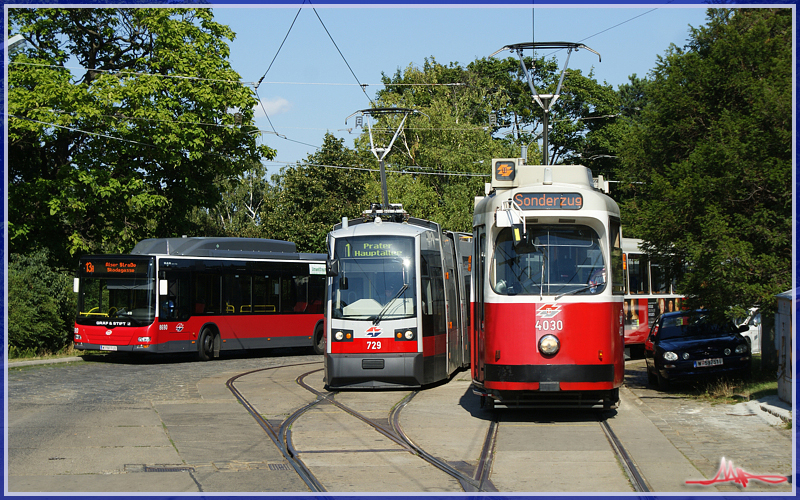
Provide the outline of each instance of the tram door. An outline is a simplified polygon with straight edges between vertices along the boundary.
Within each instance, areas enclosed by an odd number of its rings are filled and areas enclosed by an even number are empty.
[[[455,243],[452,238],[452,233],[447,233],[442,239],[446,302],[446,324],[445,326],[447,334],[447,374],[454,372],[460,366],[459,331],[459,311],[460,303],[458,299],[458,279],[455,268],[456,262],[454,258],[455,254]]]
[[[473,327],[474,335],[472,345],[472,353],[473,378],[482,382],[484,379],[484,364],[485,338],[484,333],[485,305],[485,296],[484,291],[486,276],[486,264],[485,260],[486,246],[486,241],[485,226],[478,226],[476,230],[474,242],[473,282],[475,303],[473,312],[474,316],[473,321]]]

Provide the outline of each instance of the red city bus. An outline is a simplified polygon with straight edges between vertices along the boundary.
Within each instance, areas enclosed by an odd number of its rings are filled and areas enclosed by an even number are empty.
[[[81,257],[74,288],[78,295],[78,310],[73,339],[78,350],[90,350],[162,353],[196,352],[200,360],[209,360],[225,350],[310,346],[319,354],[323,354],[325,345],[323,311],[325,287],[325,254],[297,254],[294,242],[245,238],[166,238],[142,240],[128,255],[92,255]]]

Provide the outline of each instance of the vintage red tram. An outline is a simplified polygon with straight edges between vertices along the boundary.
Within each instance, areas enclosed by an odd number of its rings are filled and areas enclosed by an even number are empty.
[[[474,215],[473,323],[472,366],[473,389],[487,406],[613,407],[617,402],[624,373],[623,298],[625,293],[619,207],[608,195],[595,188],[591,172],[587,167],[572,165],[526,165],[523,159],[494,159],[491,188],[486,196],[476,199]]]

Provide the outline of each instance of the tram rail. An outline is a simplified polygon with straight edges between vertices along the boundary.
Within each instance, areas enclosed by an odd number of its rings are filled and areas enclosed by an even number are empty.
[[[415,442],[403,429],[401,422],[401,414],[421,391],[408,391],[389,411],[386,425],[335,399],[340,391],[321,391],[306,383],[306,377],[320,372],[323,368],[310,369],[296,377],[295,382],[315,398],[292,413],[279,424],[266,420],[242,392],[236,388],[235,382],[242,377],[269,370],[318,364],[318,362],[293,364],[248,371],[230,378],[227,382],[227,387],[267,434],[311,492],[327,492],[326,487],[302,460],[302,450],[297,450],[293,444],[292,427],[305,414],[323,404],[329,404],[364,423],[400,447],[399,451],[411,453],[458,481],[464,492],[498,492],[491,479],[493,466],[497,452],[496,448],[501,428],[502,411],[494,411],[484,438],[477,464],[468,471],[461,470],[455,465],[438,457]],[[614,454],[620,462],[632,489],[636,492],[650,492],[652,489],[621,441],[608,423],[609,413],[598,413],[598,422]],[[365,450],[370,451],[387,451],[383,450]]]

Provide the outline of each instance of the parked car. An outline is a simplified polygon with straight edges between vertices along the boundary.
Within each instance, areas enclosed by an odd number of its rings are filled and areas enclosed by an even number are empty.
[[[738,326],[731,322],[714,320],[707,310],[666,313],[659,317],[651,329],[644,348],[649,383],[653,385],[657,384],[663,390],[667,389],[672,381],[697,379],[702,377],[719,376],[747,377],[750,373],[751,357],[750,345],[741,334],[748,327]]]

